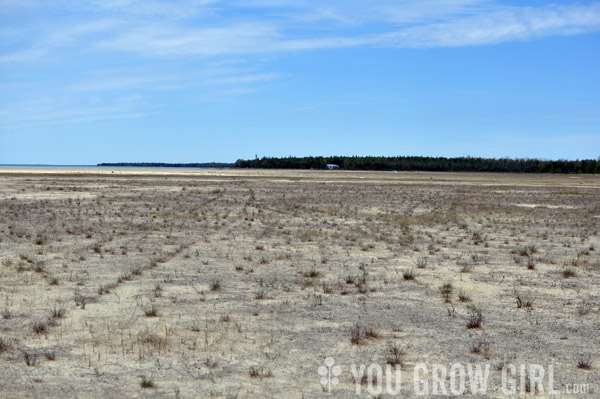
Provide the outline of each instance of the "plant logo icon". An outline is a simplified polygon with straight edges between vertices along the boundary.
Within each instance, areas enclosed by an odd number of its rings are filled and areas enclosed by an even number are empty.
[[[324,362],[325,365],[318,368],[318,373],[320,377],[321,375],[320,381],[323,386],[327,386],[328,394],[330,393],[331,389],[331,385],[338,385],[339,381],[338,377],[341,375],[342,371],[341,367],[339,365],[335,365],[335,360],[331,357],[327,357]]]

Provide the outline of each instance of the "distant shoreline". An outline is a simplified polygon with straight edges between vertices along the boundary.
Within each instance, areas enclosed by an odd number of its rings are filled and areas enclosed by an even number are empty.
[[[173,168],[224,168],[233,167],[235,163],[222,163],[218,162],[200,163],[172,163],[150,162],[119,162],[115,163],[100,163],[95,166],[102,167],[150,167],[154,168],[158,167]]]

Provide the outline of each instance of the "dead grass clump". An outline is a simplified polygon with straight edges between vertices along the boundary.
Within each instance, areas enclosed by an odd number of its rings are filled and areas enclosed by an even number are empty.
[[[167,339],[156,334],[152,333],[147,330],[139,333],[138,338],[138,343],[158,349],[164,349],[167,344]]]

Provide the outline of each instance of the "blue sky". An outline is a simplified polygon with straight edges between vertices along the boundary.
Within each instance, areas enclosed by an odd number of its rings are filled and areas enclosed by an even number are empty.
[[[135,161],[190,162],[224,161],[265,156],[342,155],[405,155],[566,158],[600,158],[600,3],[591,1],[396,0],[248,0],[244,1],[194,0],[167,1],[153,0],[0,0],[0,163],[94,164],[100,162]]]

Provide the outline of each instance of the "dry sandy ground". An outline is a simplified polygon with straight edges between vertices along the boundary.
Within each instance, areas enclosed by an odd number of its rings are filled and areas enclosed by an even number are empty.
[[[567,176],[455,173],[388,173],[325,171],[185,170],[49,170],[3,169],[0,174],[0,398],[264,398],[371,397],[366,382],[357,396],[350,365],[398,363],[403,373],[402,398],[416,397],[413,372],[417,364],[433,365],[490,364],[487,397],[503,398],[500,370],[507,364],[555,365],[554,386],[565,397],[600,398],[600,202],[600,176]],[[322,387],[317,370],[330,355],[343,368],[337,385]],[[475,321],[480,310],[482,324],[468,329],[468,321]],[[571,394],[573,387],[588,391],[584,394]],[[381,397],[393,397],[384,390]]]

